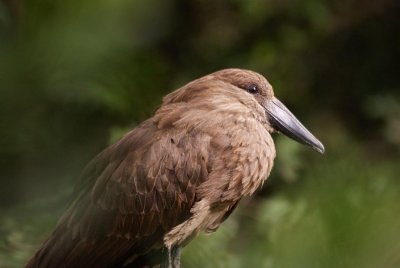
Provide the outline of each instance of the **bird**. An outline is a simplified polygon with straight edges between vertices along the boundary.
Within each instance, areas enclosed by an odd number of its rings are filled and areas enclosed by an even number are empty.
[[[202,232],[214,232],[230,215],[242,198],[252,195],[261,186],[270,174],[276,154],[274,143],[271,134],[275,132],[281,133],[321,153],[325,150],[323,144],[307,130],[274,94],[271,84],[261,74],[248,70],[232,68],[221,70],[199,78],[166,95],[152,116],[127,133],[122,138],[99,153],[83,170],[82,177],[75,190],[73,200],[59,220],[54,230],[27,264],[26,268],[69,267],[157,267],[180,268],[181,249]]]

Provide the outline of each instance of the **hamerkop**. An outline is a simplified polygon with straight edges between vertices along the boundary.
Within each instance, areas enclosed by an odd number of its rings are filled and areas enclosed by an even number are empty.
[[[271,133],[280,132],[299,142],[310,146],[319,152],[324,153],[323,146],[274,95],[271,84],[261,75],[252,71],[237,69],[226,69],[208,75],[189,83],[164,97],[162,105],[156,110],[154,116],[139,125],[93,159],[83,173],[83,178],[77,189],[75,199],[59,221],[55,230],[30,261],[26,267],[54,268],[69,267],[151,267],[161,263],[161,267],[180,267],[180,248],[189,242],[201,231],[212,232],[228,217],[243,197],[253,194],[263,183],[270,173],[275,155],[275,148]]]

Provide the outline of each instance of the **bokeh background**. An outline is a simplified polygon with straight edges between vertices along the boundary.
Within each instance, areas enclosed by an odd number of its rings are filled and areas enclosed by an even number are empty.
[[[327,147],[323,156],[284,137],[275,136],[278,154],[272,175],[255,197],[244,201],[230,219],[213,235],[200,237],[183,250],[183,267],[400,267],[400,8],[397,0],[345,0],[339,1],[317,0],[241,0],[225,1],[203,0],[136,1],[122,0],[0,0],[0,268],[21,267],[51,231],[68,202],[73,187],[86,163],[102,149],[149,116],[160,103],[163,95],[196,78],[222,68],[233,67],[252,69],[265,75],[274,86],[276,94]]]

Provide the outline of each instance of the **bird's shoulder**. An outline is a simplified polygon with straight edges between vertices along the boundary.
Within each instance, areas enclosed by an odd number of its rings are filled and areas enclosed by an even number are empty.
[[[210,138],[207,134],[195,133],[187,133],[171,128],[161,129],[150,119],[141,124],[116,143],[107,148],[101,153],[88,165],[83,174],[83,178],[78,191],[80,196],[87,198],[90,203],[100,209],[114,211],[119,215],[133,215],[137,218],[149,217],[143,215],[152,215],[157,218],[156,222],[162,224],[164,229],[168,229],[187,216],[195,199],[195,189],[202,181],[206,180],[210,171],[210,153],[208,149],[210,142]],[[140,229],[136,233],[142,235],[155,231]],[[165,219],[166,213],[170,214],[172,210],[178,215],[168,215],[176,220]],[[147,221],[146,226],[151,229]]]

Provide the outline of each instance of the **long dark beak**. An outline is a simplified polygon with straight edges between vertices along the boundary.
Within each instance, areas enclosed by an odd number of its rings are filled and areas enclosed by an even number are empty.
[[[303,144],[307,145],[311,147],[322,154],[325,150],[323,144],[301,124],[301,123],[278,99],[274,97],[265,104],[265,108],[267,113],[269,117],[269,121],[271,125],[274,129]]]

